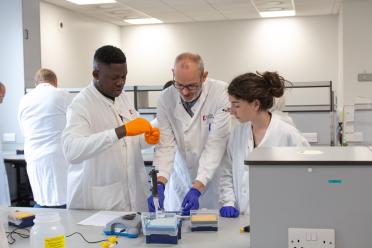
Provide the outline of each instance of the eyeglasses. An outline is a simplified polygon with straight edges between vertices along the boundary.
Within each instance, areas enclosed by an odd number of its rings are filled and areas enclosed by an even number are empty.
[[[198,90],[201,86],[201,83],[199,82],[192,83],[187,85],[182,84],[173,79],[173,84],[176,89],[181,91],[186,88],[189,91],[194,91]]]

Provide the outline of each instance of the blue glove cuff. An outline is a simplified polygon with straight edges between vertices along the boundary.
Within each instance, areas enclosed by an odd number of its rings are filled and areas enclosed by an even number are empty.
[[[157,187],[159,192],[159,190],[162,190],[164,193],[165,189],[165,185],[162,183],[158,183]]]
[[[199,190],[193,187],[190,189],[190,193],[191,192],[195,193],[199,198],[201,194],[201,192]]]

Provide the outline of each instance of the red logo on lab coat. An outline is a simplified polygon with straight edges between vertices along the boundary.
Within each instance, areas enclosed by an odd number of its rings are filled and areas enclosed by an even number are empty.
[[[209,114],[207,115],[203,115],[202,117],[202,121],[207,121],[209,119],[213,119],[214,118],[213,114]]]

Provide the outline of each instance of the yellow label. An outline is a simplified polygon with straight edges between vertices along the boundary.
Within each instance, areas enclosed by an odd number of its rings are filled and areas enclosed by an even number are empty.
[[[65,239],[64,235],[60,235],[62,236],[58,236],[50,238],[46,238],[44,243],[44,247],[47,248],[65,248]]]
[[[197,215],[192,215],[191,217],[191,221],[196,222],[202,222],[217,221],[217,216],[214,214],[199,214]]]
[[[20,219],[32,216],[34,216],[34,214],[30,212],[22,211],[16,211],[15,214],[15,218]]]

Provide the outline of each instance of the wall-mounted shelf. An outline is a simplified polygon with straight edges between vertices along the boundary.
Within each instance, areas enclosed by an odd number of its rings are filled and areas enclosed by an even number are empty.
[[[302,133],[306,133],[317,137],[317,141],[311,144],[314,145],[328,145],[332,146],[336,145],[336,127],[338,126],[336,122],[336,115],[335,111],[336,107],[335,102],[335,96],[332,87],[332,81],[324,81],[320,82],[304,82],[292,83],[294,84],[285,88],[290,89],[290,94],[286,94],[286,101],[290,102],[285,105],[283,112],[288,112],[289,115],[293,120],[296,126]]]

